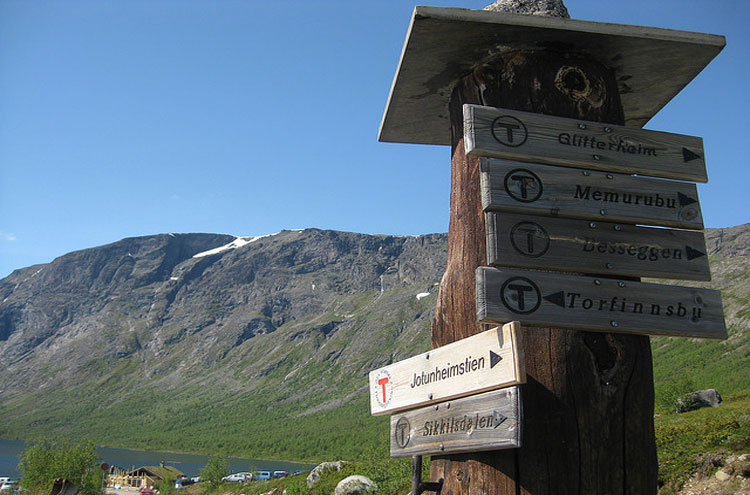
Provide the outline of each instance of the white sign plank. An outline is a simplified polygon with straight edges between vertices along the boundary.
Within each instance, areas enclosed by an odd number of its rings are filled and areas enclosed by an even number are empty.
[[[493,266],[505,266],[603,275],[698,280],[711,280],[703,232],[672,229],[656,228],[574,219],[568,219],[506,213],[487,212],[485,216],[486,220],[488,263]]]
[[[568,328],[583,330],[637,334],[723,339],[727,338],[720,292],[716,290],[645,283],[623,280],[521,270],[478,267],[477,272],[477,309],[479,321],[486,323],[519,320],[523,325]]]
[[[483,158],[481,162],[481,184],[483,208],[493,211],[509,211],[549,216],[674,227],[697,230],[704,228],[696,185],[691,183],[640,177],[596,171],[541,165]]]
[[[525,370],[523,360],[523,352],[518,323],[512,322],[490,330],[370,372],[369,376],[371,413],[378,415],[417,407],[525,382]]]
[[[519,387],[510,387],[502,389],[395,414],[391,418],[390,453],[391,457],[402,457],[414,455],[427,455],[517,448],[521,446],[522,421],[522,406]]]
[[[703,182],[707,182],[707,177],[702,139],[698,137],[635,128],[483,106],[464,104],[464,135],[467,154],[571,167],[581,167],[599,170]]]

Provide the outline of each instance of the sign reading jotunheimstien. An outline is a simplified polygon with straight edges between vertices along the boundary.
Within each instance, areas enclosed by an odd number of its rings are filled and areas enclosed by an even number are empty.
[[[482,200],[485,210],[518,212],[549,216],[675,227],[689,229],[703,229],[703,223],[696,185],[683,182],[645,178],[613,173],[525,163],[483,158],[481,162],[481,178]]]
[[[580,167],[632,174],[707,182],[707,178],[702,139],[698,137],[558,117],[475,105],[465,104],[464,109],[464,133],[466,153],[476,155],[573,167]]]
[[[666,278],[693,280],[711,280],[703,232],[646,227],[586,220],[557,218],[509,213],[487,212],[486,219],[488,264],[492,265],[586,273],[600,275]]]
[[[391,418],[390,456],[397,457],[451,453],[470,452],[521,447],[522,418],[519,386],[502,389],[395,414]]]
[[[530,326],[544,326],[635,334],[725,339],[727,335],[720,292],[716,290],[635,282],[631,281],[510,269],[479,267],[476,272],[477,280],[477,309],[479,321],[488,323],[515,320]]]
[[[490,330],[370,372],[369,376],[371,413],[376,415],[403,410],[525,382],[525,369],[523,363],[523,354],[518,322],[513,322]]]

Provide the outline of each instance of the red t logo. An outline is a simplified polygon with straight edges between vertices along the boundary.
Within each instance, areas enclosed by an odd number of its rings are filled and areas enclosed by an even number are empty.
[[[389,377],[385,377],[378,380],[378,384],[381,385],[383,394],[383,402],[385,405],[386,401],[386,385],[389,381]]]

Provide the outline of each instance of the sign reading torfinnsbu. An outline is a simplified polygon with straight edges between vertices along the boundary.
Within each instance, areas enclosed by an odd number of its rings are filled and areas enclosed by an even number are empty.
[[[427,455],[516,448],[521,446],[521,411],[520,388],[515,386],[395,414],[391,418],[390,453],[391,457],[402,457],[414,455]]]
[[[707,281],[711,279],[703,232],[645,227],[624,224],[507,213],[487,212],[485,216],[487,233],[487,256],[489,265],[553,270],[601,275],[666,278]]]
[[[482,158],[481,163],[481,185],[483,209],[494,211],[507,211],[550,216],[673,227],[696,230],[704,229],[696,184],[632,176],[621,174]]]
[[[715,290],[644,283],[622,280],[520,270],[479,267],[476,272],[477,292],[476,298],[479,321],[488,323],[520,319],[521,325],[558,327],[582,330],[685,337],[727,339],[720,291]]]
[[[464,339],[370,372],[369,377],[371,414],[378,415],[403,410],[500,388],[525,382],[522,345],[519,339],[519,322],[513,322]]]
[[[702,182],[707,182],[702,138],[696,137],[573,119],[466,104],[464,108],[465,149],[468,154],[573,167],[580,167],[625,173]]]

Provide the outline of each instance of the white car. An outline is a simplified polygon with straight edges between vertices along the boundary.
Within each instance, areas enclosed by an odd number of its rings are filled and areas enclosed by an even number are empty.
[[[15,481],[8,480],[1,483],[0,484],[0,491],[15,491],[18,487],[18,485],[16,481]]]
[[[253,474],[249,472],[237,472],[239,473],[234,473],[221,479],[224,481],[235,482],[242,482],[251,481],[253,478]]]

